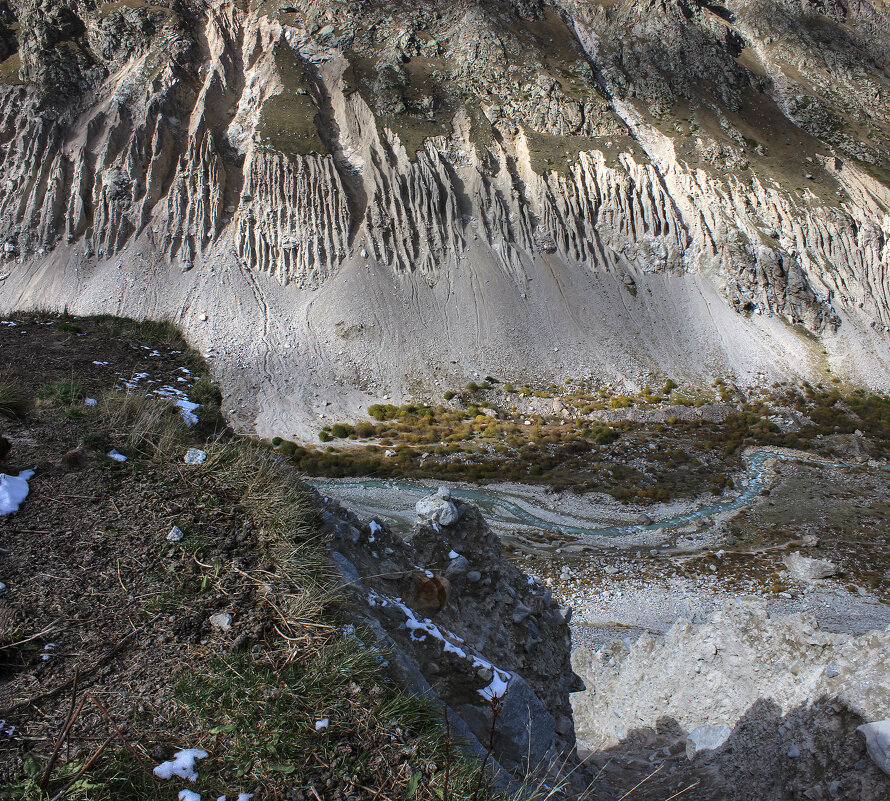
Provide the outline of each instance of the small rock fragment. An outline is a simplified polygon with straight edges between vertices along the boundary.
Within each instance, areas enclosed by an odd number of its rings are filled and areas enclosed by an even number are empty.
[[[206,460],[207,456],[206,452],[197,448],[189,448],[184,457],[184,462],[189,465],[197,465],[201,464]]]
[[[512,618],[515,623],[520,623],[531,613],[531,609],[522,602],[518,602],[515,607],[513,613]]]
[[[166,539],[171,542],[181,542],[185,535],[183,531],[179,527],[174,525],[168,534]]]
[[[712,724],[698,727],[689,733],[685,739],[687,759],[691,759],[698,753],[705,750],[715,750],[723,745],[732,733],[731,727],[724,724]]]
[[[232,627],[232,614],[225,612],[223,613],[217,613],[210,616],[209,621],[211,626],[222,631],[229,631]]]

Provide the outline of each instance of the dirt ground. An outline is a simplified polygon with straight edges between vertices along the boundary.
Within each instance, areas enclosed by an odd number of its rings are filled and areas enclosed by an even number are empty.
[[[31,801],[51,799],[171,799],[186,787],[213,798],[253,791],[255,799],[354,799],[404,796],[407,786],[419,798],[433,798],[429,777],[442,772],[441,742],[428,734],[438,724],[420,704],[405,699],[381,671],[380,657],[357,647],[340,632],[336,603],[328,612],[324,569],[306,555],[318,553],[309,497],[297,478],[259,486],[248,468],[225,461],[230,450],[269,463],[256,446],[231,436],[218,416],[199,359],[169,327],[120,321],[19,317],[0,323],[0,384],[15,387],[28,402],[21,418],[0,416],[0,434],[12,445],[0,473],[36,470],[20,509],[0,520],[0,700],[0,798]],[[151,769],[184,747],[205,749],[198,782],[158,780]],[[151,392],[166,385],[209,398],[190,429],[176,407]],[[187,465],[183,457],[192,445],[211,453],[205,465]],[[136,378],[142,393],[116,392]],[[109,457],[112,448],[128,457],[124,462]],[[176,526],[183,536],[178,542],[167,539]],[[271,515],[278,502],[287,514]]]

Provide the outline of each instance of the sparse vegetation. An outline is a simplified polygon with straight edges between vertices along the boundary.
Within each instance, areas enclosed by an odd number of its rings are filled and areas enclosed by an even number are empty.
[[[61,406],[69,406],[84,400],[85,395],[82,386],[73,379],[62,379],[41,386],[37,389],[36,396],[38,405]]]
[[[27,413],[30,401],[26,393],[16,384],[11,381],[4,380],[0,380],[0,417],[16,420],[24,418]]]

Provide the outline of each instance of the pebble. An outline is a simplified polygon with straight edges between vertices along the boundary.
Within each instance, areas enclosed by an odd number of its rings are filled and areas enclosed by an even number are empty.
[[[184,533],[179,527],[174,525],[168,534],[166,539],[171,542],[180,542],[184,537]]]
[[[197,448],[189,448],[184,457],[184,462],[189,465],[197,465],[201,464],[206,460],[207,456],[206,452]]]
[[[209,621],[212,627],[224,631],[229,631],[232,627],[232,615],[229,613],[217,613],[210,616]]]

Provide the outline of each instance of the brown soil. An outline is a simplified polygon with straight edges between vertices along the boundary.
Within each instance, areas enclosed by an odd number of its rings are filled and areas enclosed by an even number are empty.
[[[0,519],[0,579],[7,588],[0,600],[0,722],[0,798],[33,801],[53,798],[82,770],[82,777],[63,794],[65,799],[172,799],[185,787],[213,798],[253,791],[256,799],[350,799],[403,797],[410,786],[416,798],[434,798],[432,776],[442,774],[442,743],[428,732],[437,723],[418,702],[406,701],[381,671],[379,656],[368,656],[341,633],[323,565],[304,563],[319,572],[315,577],[290,571],[298,533],[285,543],[258,498],[211,460],[225,448],[244,447],[267,463],[264,451],[231,436],[210,416],[189,430],[171,406],[161,428],[174,431],[164,446],[134,445],[133,431],[108,425],[108,416],[125,395],[113,390],[136,373],[151,373],[141,386],[192,386],[203,370],[199,358],[167,327],[103,320],[62,321],[22,316],[15,326],[0,324],[0,381],[14,384],[33,400],[53,381],[75,382],[99,404],[35,402],[22,420],[0,419],[0,433],[12,443],[0,473],[37,469],[20,510]],[[197,782],[155,779],[151,769],[183,747],[208,750]],[[185,465],[183,456],[190,445],[212,453],[205,466]],[[209,618],[220,611],[231,615],[231,630],[215,629]],[[166,403],[142,394],[136,402],[149,411]],[[129,457],[117,463],[105,455],[112,446]],[[174,525],[186,535],[179,543],[166,539]],[[308,498],[289,472],[284,485]],[[327,717],[330,727],[316,733],[315,721]],[[69,716],[74,721],[57,750]]]

